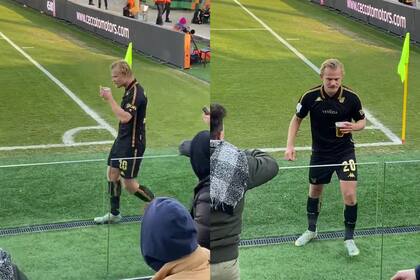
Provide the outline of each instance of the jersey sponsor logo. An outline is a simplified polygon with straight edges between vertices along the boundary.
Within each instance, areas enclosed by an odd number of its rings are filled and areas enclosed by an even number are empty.
[[[127,109],[135,111],[136,109],[137,111],[137,107],[133,105],[128,103],[126,106]]]
[[[326,110],[322,110],[322,113],[327,114],[335,115],[339,113],[338,112],[334,110],[330,109]]]
[[[296,107],[296,112],[299,113],[302,107],[301,103],[298,103]]]

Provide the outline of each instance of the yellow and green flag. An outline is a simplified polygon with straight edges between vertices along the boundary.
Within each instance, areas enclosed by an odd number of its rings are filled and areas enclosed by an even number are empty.
[[[397,71],[401,78],[401,82],[404,82],[406,78],[407,74],[406,71],[407,73],[406,64],[407,66],[409,62],[409,58],[410,38],[410,33],[406,33],[401,56],[398,66],[398,71]]]
[[[401,56],[398,66],[398,74],[400,75],[401,81],[403,84],[404,91],[403,92],[403,100],[402,123],[402,134],[401,139],[403,144],[405,143],[406,139],[407,108],[408,90],[408,71],[409,57],[410,37],[410,33],[406,33]]]
[[[127,62],[131,69],[132,67],[132,42],[130,42],[128,46],[124,60]]]

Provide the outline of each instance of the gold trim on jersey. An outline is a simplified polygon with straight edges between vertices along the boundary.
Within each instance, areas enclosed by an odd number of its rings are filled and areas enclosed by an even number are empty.
[[[132,178],[134,174],[134,171],[136,162],[137,158],[136,160],[137,154],[137,149],[135,149],[134,154],[133,163],[132,163],[131,178]]]
[[[135,147],[136,131],[137,115],[137,111],[134,116],[133,124],[132,139],[132,147]],[[134,104],[135,104],[136,97],[137,93],[137,87],[134,88],[133,98],[131,103]]]
[[[350,93],[351,93],[357,96],[361,102],[360,96],[355,92],[351,89],[346,86],[342,86],[344,89]]]
[[[320,91],[320,90],[322,87],[322,85],[319,85],[315,87],[310,89],[303,94],[300,99],[299,102],[303,101],[302,100],[305,96],[306,95],[313,92]]]

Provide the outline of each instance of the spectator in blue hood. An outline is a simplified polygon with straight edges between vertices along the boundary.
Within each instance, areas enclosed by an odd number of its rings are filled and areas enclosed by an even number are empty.
[[[191,212],[197,227],[198,233],[198,243],[204,247],[210,249],[210,148],[209,150],[210,135],[210,131],[201,131],[190,141],[184,141],[179,148],[181,154],[190,157],[191,166],[198,180],[198,182],[194,189],[194,197]]]
[[[185,207],[173,198],[160,197],[153,200],[146,209],[143,218],[141,228],[141,252],[145,261],[156,273],[152,280],[210,280],[210,267],[209,263],[210,255],[210,251],[198,245],[197,240],[197,231],[193,220],[190,214]]]

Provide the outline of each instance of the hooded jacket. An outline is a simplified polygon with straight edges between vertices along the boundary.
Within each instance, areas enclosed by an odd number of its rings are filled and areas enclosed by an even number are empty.
[[[183,275],[196,274],[201,276],[198,280],[205,279],[209,279],[210,275],[209,260],[206,249],[199,247],[197,243],[197,233],[194,222],[190,215],[183,205],[173,198],[160,197],[153,200],[146,209],[143,218],[141,228],[141,252],[145,261],[153,270],[157,271],[155,279],[189,279],[183,278]],[[208,278],[204,277],[208,274]]]
[[[196,223],[198,234],[198,241],[199,245],[208,249],[210,248],[210,194],[209,196],[210,188],[210,150],[209,146],[210,138],[210,134],[208,130],[197,133],[196,136],[190,141],[184,141],[179,148],[180,154],[190,157],[190,162],[193,170],[199,181],[194,190],[194,197],[193,199],[191,213]]]

